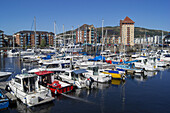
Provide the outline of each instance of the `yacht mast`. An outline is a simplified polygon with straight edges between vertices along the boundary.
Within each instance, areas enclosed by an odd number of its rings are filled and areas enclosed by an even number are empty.
[[[162,31],[162,51],[163,49],[163,29]]]
[[[74,44],[73,33],[73,25],[72,27],[72,42],[74,46]]]
[[[65,41],[64,30],[64,23],[63,25],[63,32],[64,44],[64,56],[65,54]]]
[[[103,28],[104,20],[102,18],[102,48],[101,52],[103,52],[103,41],[104,43],[103,36]],[[102,63],[103,61],[103,54],[102,56]]]
[[[55,51],[56,54],[56,21],[54,21],[54,42],[55,40],[54,45],[55,49],[54,47]]]
[[[125,28],[123,29],[124,33],[123,31],[124,43],[124,61],[125,59],[125,48],[126,44],[125,41],[125,36],[124,31],[125,33]]]
[[[108,41],[107,34],[107,28],[106,31],[105,37],[106,41],[106,45],[107,49],[108,49],[107,39]]]
[[[35,48],[37,48],[36,41],[37,41],[36,34],[36,17],[34,17],[34,36],[35,44]]]
[[[15,49],[15,47],[14,36],[13,37],[13,49]]]
[[[86,55],[87,53],[87,32],[88,26],[86,26]]]

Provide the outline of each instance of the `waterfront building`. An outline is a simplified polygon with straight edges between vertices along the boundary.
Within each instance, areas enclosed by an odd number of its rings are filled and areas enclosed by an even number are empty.
[[[90,44],[95,44],[96,40],[97,40],[97,36],[95,31],[95,27],[92,25],[83,24],[83,25],[77,28],[74,33],[75,34],[74,37],[76,43],[86,43],[86,42]]]
[[[167,36],[166,35],[164,41],[166,42],[163,44],[166,44],[170,46],[170,34],[169,32]]]
[[[0,30],[0,48],[4,47],[3,46],[4,33],[4,31]]]
[[[13,36],[11,35],[4,35],[4,46],[7,47],[13,47]],[[15,44],[15,40],[14,38],[14,42]]]
[[[124,20],[120,20],[120,31],[121,41],[123,45],[134,46],[134,23],[136,22],[133,21],[127,16]]]
[[[16,37],[16,42],[18,46],[23,47],[27,46],[34,47],[35,47],[35,35],[34,31],[29,31],[23,30],[25,31],[20,31],[14,34],[15,39]],[[53,45],[54,43],[54,33],[50,32],[42,31],[36,31],[36,45],[39,46],[40,46],[43,41],[45,42],[45,45]]]

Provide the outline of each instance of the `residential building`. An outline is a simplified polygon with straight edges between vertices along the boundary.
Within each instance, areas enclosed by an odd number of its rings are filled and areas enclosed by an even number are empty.
[[[0,30],[0,48],[4,47],[3,46],[4,33],[4,31]]]
[[[11,35],[4,35],[4,46],[7,47],[12,47],[13,45],[13,36]],[[15,40],[14,38],[14,42],[15,44]]]
[[[170,33],[165,37],[164,41],[166,42],[163,44],[168,44],[170,47]]]
[[[95,30],[95,27],[93,25],[89,25],[85,24],[81,26],[76,29],[74,33],[75,34],[74,37],[76,43],[86,43],[86,42],[90,44],[92,44],[96,43],[97,37]]]
[[[23,47],[28,46],[35,47],[35,32],[33,31],[29,31],[23,30],[25,31],[20,31],[16,33],[14,34],[16,35],[14,35],[16,39],[16,44],[17,42],[18,46]],[[36,31],[36,46],[42,45],[41,44],[41,43],[44,39],[46,44],[47,45],[53,45],[54,43],[54,33],[50,32],[42,31]]]
[[[121,42],[124,44],[122,45],[134,46],[134,23],[136,22],[132,21],[128,16],[123,20],[120,20],[120,30]]]

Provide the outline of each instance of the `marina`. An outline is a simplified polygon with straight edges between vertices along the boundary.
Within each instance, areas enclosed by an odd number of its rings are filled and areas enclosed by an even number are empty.
[[[169,105],[170,101],[170,83],[170,44],[169,17],[168,13],[170,1],[166,0],[149,1],[145,0],[140,1],[130,0],[119,1],[113,0],[98,1],[90,0],[86,0],[82,1],[78,0],[55,0],[51,1],[39,0],[31,0],[27,1],[19,0],[13,1],[1,1],[0,10],[1,10],[0,25],[0,113],[170,113]]]
[[[169,65],[165,67],[159,68],[159,71],[144,71],[143,74],[139,72],[140,73],[133,73],[129,72],[129,67],[125,75],[124,70],[122,70],[126,77],[125,79],[118,79],[112,78],[110,82],[101,83],[93,81],[93,88],[91,87],[90,89],[83,86],[84,88],[75,85],[77,88],[74,87],[74,90],[65,94],[64,93],[60,93],[56,95],[53,95],[54,99],[54,101],[43,104],[33,107],[29,108],[19,100],[8,92],[5,93],[11,102],[9,103],[12,105],[2,112],[21,112],[25,113],[30,112],[39,112],[39,108],[44,112],[48,112],[50,113],[56,111],[54,110],[58,110],[61,112],[69,112],[70,109],[73,112],[83,111],[84,112],[108,112],[111,110],[118,112],[134,112],[150,110],[157,112],[163,111],[168,112],[167,105],[166,103],[170,101],[168,98],[169,91],[167,87],[169,86],[168,81],[170,79],[169,75],[170,71]],[[53,72],[43,72],[47,67],[42,70],[42,66],[39,70],[39,63],[28,62],[24,62],[19,56],[13,57],[1,56],[1,71],[13,72],[12,73],[7,80],[0,83],[0,88],[5,91],[5,87],[12,78],[18,74],[22,74],[25,70],[34,70],[30,73],[36,73],[40,76],[47,74],[47,75]],[[99,69],[93,65],[96,73],[101,73],[102,77],[102,69],[108,70],[107,74],[112,73],[116,70],[112,70],[108,71],[110,66],[103,68],[101,65]],[[50,69],[56,72],[58,72],[57,68],[62,69],[61,71],[71,70],[68,66],[67,68],[57,66]],[[121,65],[114,65],[110,64],[116,68],[126,69],[128,67]],[[78,74],[81,73],[87,73],[84,68],[73,72]],[[55,82],[50,85],[51,89],[55,84],[59,84],[59,82]],[[47,109],[40,108],[43,106],[47,106]],[[131,105],[138,108],[139,109],[133,109]],[[93,69],[92,64],[89,69]],[[158,106],[159,109],[155,108],[154,106]],[[56,76],[57,79],[62,80]],[[57,93],[53,91],[53,94]],[[139,104],[133,104],[137,102]],[[62,104],[65,107],[61,107]],[[60,61],[56,64],[61,63]],[[92,74],[91,72],[87,74]],[[66,62],[69,63],[69,60]],[[65,90],[61,90],[60,92]],[[66,81],[68,80],[63,80]]]

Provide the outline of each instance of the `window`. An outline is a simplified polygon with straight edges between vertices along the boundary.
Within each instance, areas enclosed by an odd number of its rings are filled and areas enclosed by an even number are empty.
[[[69,73],[67,72],[64,73],[66,74],[64,75],[69,76]]]
[[[21,79],[17,78],[15,78],[15,82],[19,83],[20,85],[21,83]]]

